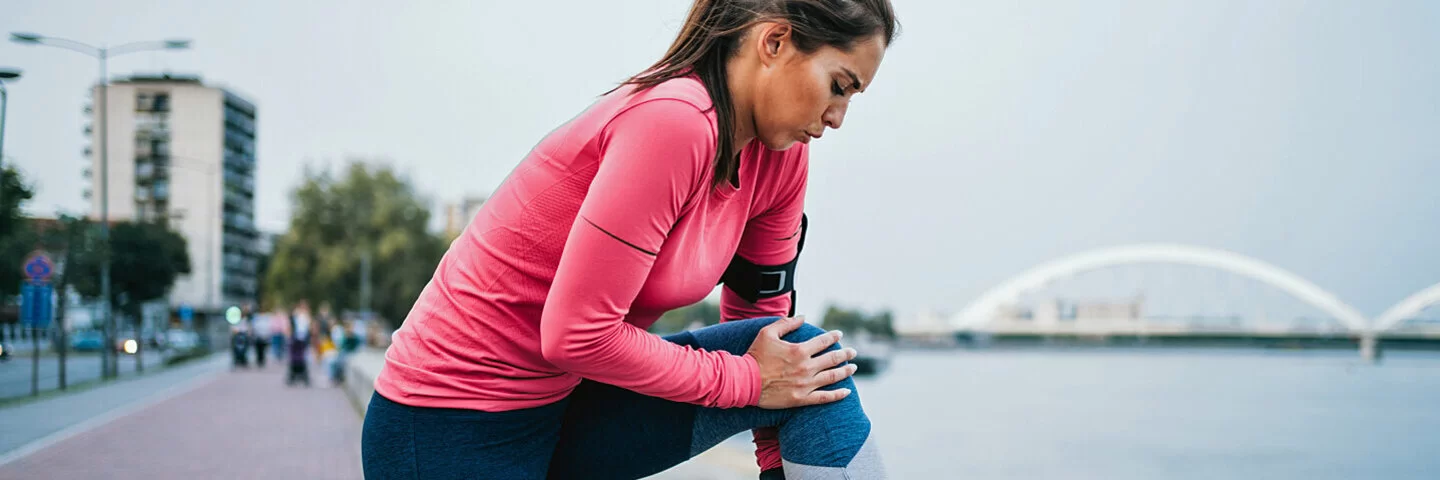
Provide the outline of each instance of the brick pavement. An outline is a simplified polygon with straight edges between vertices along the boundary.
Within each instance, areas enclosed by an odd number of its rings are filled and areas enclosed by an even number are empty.
[[[263,371],[220,372],[212,382],[56,444],[0,468],[0,479],[234,479],[361,479],[359,448],[361,423],[354,408],[340,389],[328,387],[320,372],[312,371],[315,387],[284,387],[281,366],[272,363]]]

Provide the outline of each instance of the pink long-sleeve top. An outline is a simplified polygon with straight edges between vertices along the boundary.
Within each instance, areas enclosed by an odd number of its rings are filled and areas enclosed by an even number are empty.
[[[635,94],[629,85],[605,96],[578,116],[547,135],[509,176],[450,247],[401,328],[396,331],[374,388],[387,398],[412,406],[502,411],[539,406],[561,400],[583,377],[665,399],[714,407],[756,406],[762,385],[756,362],[751,356],[679,347],[645,331],[664,312],[700,301],[713,290],[735,253],[757,264],[782,264],[796,256],[808,167],[807,145],[776,152],[752,141],[739,152],[739,185],[713,186],[713,160],[717,146],[716,118],[702,82],[686,76]],[[726,289],[722,293],[722,315],[725,320],[787,314],[790,296],[771,297],[752,304]],[[762,466],[779,463],[773,446],[762,447]]]

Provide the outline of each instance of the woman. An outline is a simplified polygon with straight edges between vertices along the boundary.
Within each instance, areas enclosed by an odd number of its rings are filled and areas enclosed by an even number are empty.
[[[449,250],[394,338],[366,415],[362,442],[366,478],[639,478],[670,468],[740,432],[754,429],[762,478],[879,478],[884,475],[850,376],[855,351],[838,347],[839,333],[822,331],[786,314],[794,303],[789,281],[800,248],[809,141],[842,124],[850,98],[868,87],[897,28],[889,0],[696,0],[681,31],[665,57],[544,138],[493,195]],[[643,330],[666,311],[700,301],[723,279],[722,324],[660,339]]]

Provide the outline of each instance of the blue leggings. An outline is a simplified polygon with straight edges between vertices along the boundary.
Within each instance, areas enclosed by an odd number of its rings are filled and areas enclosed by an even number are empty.
[[[784,469],[765,472],[761,478],[812,479],[835,478],[884,478],[883,468],[853,381],[848,378],[824,389],[851,388],[852,394],[834,403],[780,410],[753,407],[721,409],[663,400],[586,379],[562,401],[534,408],[502,412],[413,407],[400,404],[376,394],[371,399],[364,422],[362,452],[366,479],[464,478],[531,479],[634,479],[649,476],[684,462],[735,435],[758,427],[778,427]],[[687,346],[744,355],[761,328],[777,319],[773,317],[731,322],[664,337],[668,341]],[[782,338],[797,344],[825,332],[808,324]]]

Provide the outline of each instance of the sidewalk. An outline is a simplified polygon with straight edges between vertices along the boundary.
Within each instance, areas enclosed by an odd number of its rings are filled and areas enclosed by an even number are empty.
[[[215,372],[222,371],[226,364],[223,357],[200,359],[163,371],[153,372],[146,376],[126,378],[105,385],[30,402],[0,408],[0,466],[22,452],[16,449],[39,447],[35,443],[57,435],[63,436],[66,432],[125,413],[126,409],[139,408],[148,399],[157,398],[202,378],[208,378]]]
[[[169,385],[171,396],[135,406],[132,411],[108,414],[114,419],[102,423],[0,466],[0,478],[94,479],[102,478],[189,479],[315,478],[361,479],[359,450],[360,424],[357,414],[340,389],[330,388],[322,375],[312,370],[315,387],[284,387],[282,365],[271,363],[266,369],[229,372],[227,359],[219,355],[192,368],[193,377]],[[7,431],[12,419],[29,419],[44,413],[31,412],[25,417],[0,409]],[[38,410],[56,409],[63,398],[21,406]],[[77,395],[114,393],[108,387]]]
[[[374,377],[383,366],[383,353],[365,350],[350,359],[347,389],[329,387],[322,369],[312,368],[313,387],[285,387],[283,366],[273,362],[265,369],[230,371],[228,355],[218,354],[171,370],[76,393],[0,409],[0,479],[60,479],[133,478],[156,479],[362,479],[360,455],[361,415]],[[692,460],[649,479],[654,480],[748,480],[757,477],[749,442],[733,439]]]

